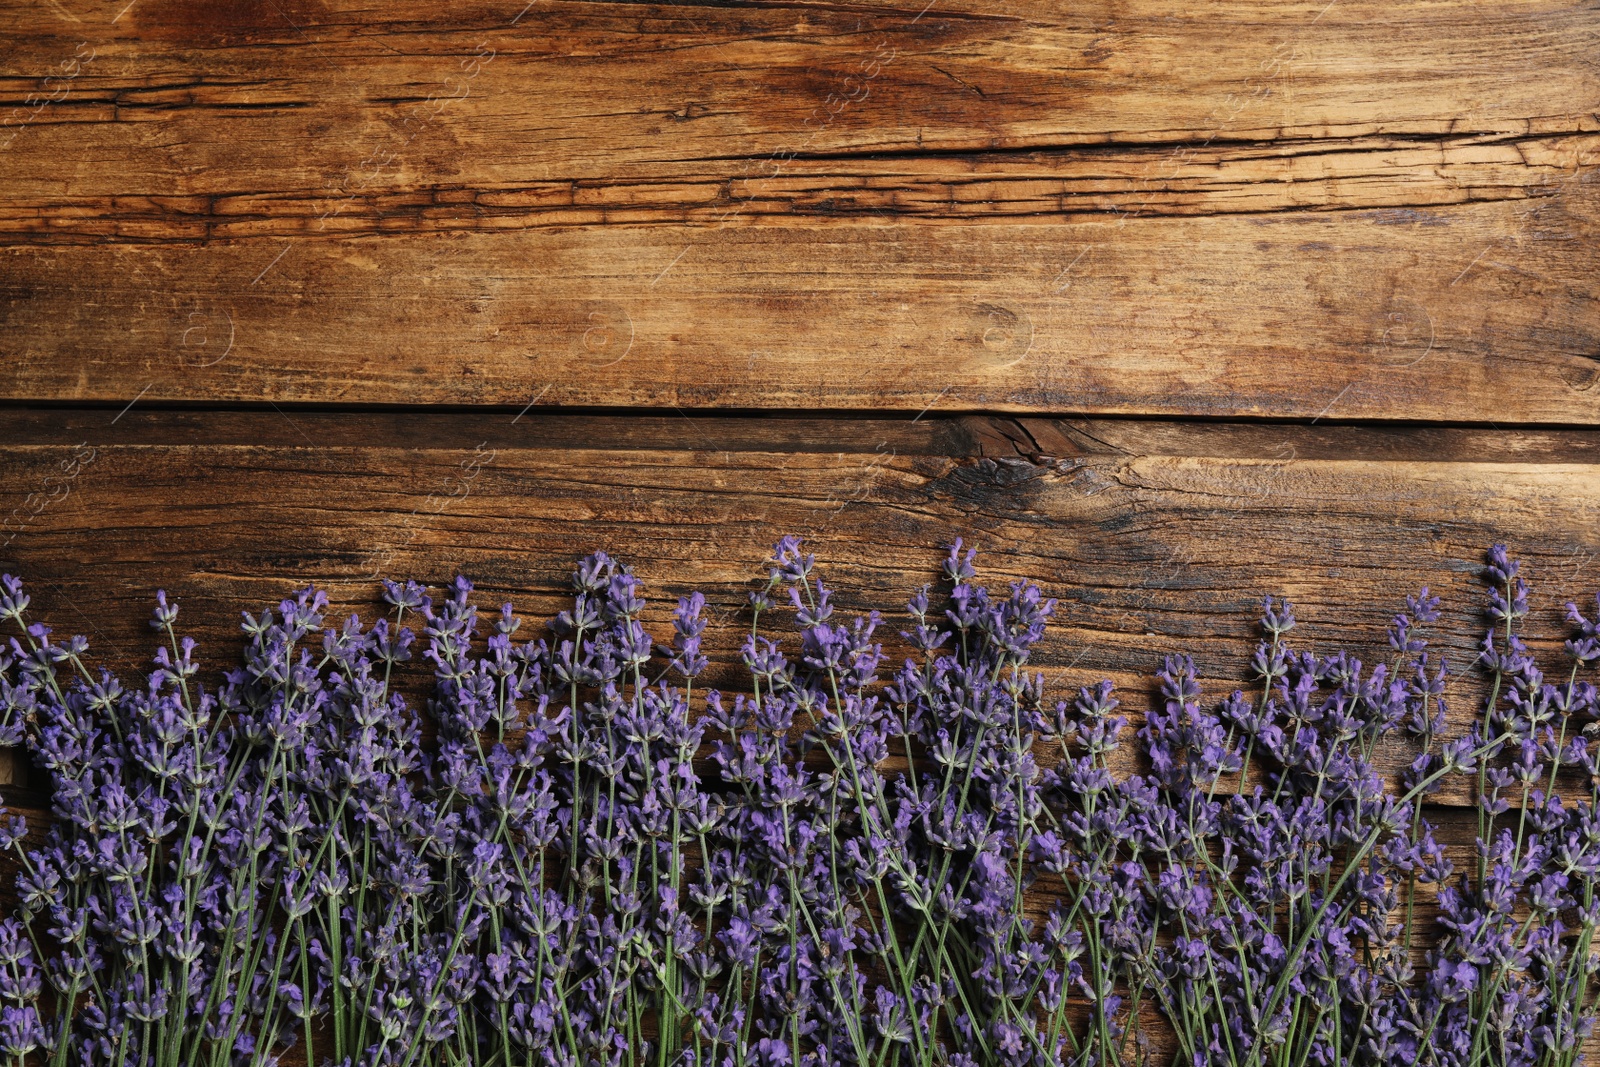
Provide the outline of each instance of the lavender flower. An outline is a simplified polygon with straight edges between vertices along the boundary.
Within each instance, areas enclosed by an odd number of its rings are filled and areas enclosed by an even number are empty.
[[[87,644],[31,620],[21,582],[0,578],[0,742],[24,746],[52,790],[47,825],[0,818],[0,845],[19,864],[15,910],[0,921],[0,1055],[17,1064],[267,1067],[296,1050],[309,1064],[444,1065],[1096,1065],[1142,1063],[1163,1039],[1187,1067],[1413,1063],[1437,1067],[1573,1065],[1593,1027],[1600,868],[1599,625],[1569,604],[1564,668],[1546,676],[1521,633],[1532,594],[1520,564],[1498,545],[1489,555],[1489,628],[1477,660],[1490,694],[1467,732],[1447,738],[1447,664],[1427,647],[1440,602],[1425,589],[1405,601],[1378,656],[1304,650],[1292,606],[1268,597],[1245,686],[1208,696],[1191,657],[1165,657],[1149,715],[1130,715],[1108,681],[1055,701],[1030,663],[1059,605],[1027,582],[997,592],[977,583],[977,554],[958,543],[907,606],[909,660],[888,668],[879,613],[849,616],[798,539],[782,539],[751,602],[738,671],[711,668],[704,595],[679,597],[664,641],[647,631],[644,584],[604,552],[577,564],[571,605],[531,638],[510,605],[482,614],[464,577],[433,597],[417,582],[382,583],[391,618],[328,620],[326,594],[305,588],[245,622],[242,664],[206,685],[194,641],[177,634],[178,605],[157,593],[151,670],[135,685],[90,668]],[[1479,827],[1474,852],[1458,869],[1422,801],[1454,778],[1473,790]],[[1410,744],[1401,781],[1385,782],[1374,753]],[[404,695],[417,663],[433,676],[423,705]]]

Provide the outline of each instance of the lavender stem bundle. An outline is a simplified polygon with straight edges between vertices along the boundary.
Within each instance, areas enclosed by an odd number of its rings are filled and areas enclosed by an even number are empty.
[[[1464,734],[1446,730],[1447,668],[1422,635],[1440,616],[1426,588],[1391,622],[1381,663],[1296,648],[1291,606],[1269,598],[1247,688],[1206,700],[1190,657],[1165,658],[1154,708],[1133,731],[1108,681],[1056,702],[1028,662],[1057,606],[1029,582],[996,594],[976,582],[973,553],[951,548],[939,584],[910,598],[906,662],[887,668],[876,613],[845,619],[797,540],[784,538],[751,601],[737,693],[705,688],[704,596],[681,597],[664,643],[645,630],[640,581],[603,552],[578,564],[571,607],[530,638],[509,605],[482,617],[461,577],[436,601],[417,583],[384,582],[385,619],[328,621],[326,595],[311,588],[246,621],[243,664],[208,683],[164,593],[156,597],[154,666],[135,688],[90,665],[84,638],[55,641],[14,577],[0,583],[0,743],[21,747],[50,785],[49,824],[5,818],[0,843],[17,865],[14,903],[0,923],[0,1058],[14,1067],[324,1067],[829,1067],[1108,1067],[1167,1059],[1185,1067],[1291,1067],[1410,1064],[1432,1067],[1572,1067],[1593,1027],[1600,868],[1599,624],[1570,604],[1562,669],[1547,680],[1521,635],[1529,588],[1502,547],[1490,551],[1489,627],[1473,669],[1485,671],[1490,694]],[[1472,789],[1479,813],[1473,854],[1457,868],[1423,804],[1453,779]],[[1415,758],[1399,781],[1385,781],[1374,760],[1405,737]],[[417,658],[432,668],[432,689],[420,707],[402,691]]]

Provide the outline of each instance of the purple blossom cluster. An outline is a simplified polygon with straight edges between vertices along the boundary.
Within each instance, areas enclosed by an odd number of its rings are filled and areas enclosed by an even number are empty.
[[[389,618],[328,620],[326,595],[310,588],[245,621],[244,663],[208,685],[166,595],[157,594],[155,664],[135,689],[86,662],[87,642],[29,620],[22,584],[7,575],[0,590],[0,743],[22,747],[51,785],[49,825],[0,820],[0,844],[19,864],[13,912],[0,921],[0,1057],[18,1066],[257,1067],[300,1060],[318,1067],[575,1067],[583,1065],[1082,1067],[1145,1063],[1163,1046],[1185,1067],[1323,1067],[1339,1064],[1529,1067],[1578,1063],[1596,1008],[1600,803],[1600,623],[1571,606],[1563,672],[1547,679],[1521,636],[1529,589],[1503,548],[1490,552],[1489,628],[1477,659],[1490,694],[1467,732],[1446,738],[1446,667],[1422,636],[1440,612],[1425,589],[1393,621],[1379,663],[1294,647],[1291,606],[1266,600],[1249,688],[1206,700],[1190,657],[1166,658],[1154,707],[1134,732],[1108,681],[1054,703],[1028,661],[1057,606],[1027,582],[996,593],[977,583],[972,552],[951,547],[940,583],[911,597],[904,664],[887,666],[877,613],[845,618],[797,540],[783,539],[750,603],[735,693],[704,688],[706,599],[681,597],[663,642],[646,631],[640,580],[603,552],[578,564],[571,606],[530,638],[510,606],[482,615],[460,577],[436,600],[415,583],[383,583]],[[1475,851],[1451,859],[1423,802],[1453,777],[1478,799]],[[1384,781],[1378,751],[1415,755],[1401,782]],[[414,662],[432,671],[422,706],[403,692]]]

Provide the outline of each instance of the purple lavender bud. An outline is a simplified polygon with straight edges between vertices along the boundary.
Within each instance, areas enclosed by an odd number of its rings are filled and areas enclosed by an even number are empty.
[[[24,594],[22,582],[10,574],[0,574],[0,620],[6,620],[20,622],[30,602],[30,598]]]
[[[943,571],[946,579],[958,586],[964,584],[976,575],[974,563],[976,556],[976,549],[969,549],[962,555],[963,541],[958,537],[947,549],[947,555],[943,565]]]
[[[1262,608],[1261,627],[1275,637],[1280,637],[1294,628],[1295,622],[1292,606],[1287,599],[1280,599],[1276,601],[1270,596],[1263,599]]]
[[[414,581],[407,580],[403,584],[387,579],[382,579],[383,590],[382,598],[385,603],[397,609],[423,611],[431,607],[431,599],[425,595],[423,588]]]
[[[0,1009],[0,1051],[19,1062],[30,1053],[37,1049],[51,1047],[50,1039],[36,1009],[30,1005],[19,1007],[7,1005]]]
[[[157,606],[153,611],[150,625],[154,628],[160,630],[171,626],[176,621],[179,611],[177,604],[169,604],[165,590],[157,590],[156,595]]]

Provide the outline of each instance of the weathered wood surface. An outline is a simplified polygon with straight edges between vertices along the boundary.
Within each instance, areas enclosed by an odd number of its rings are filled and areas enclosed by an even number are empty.
[[[1600,79],[1592,65],[1600,14],[1582,3],[1226,4],[1185,11],[1168,4],[781,4],[696,6],[559,2],[460,5],[204,4],[173,0],[87,5],[41,0],[0,11],[0,29],[13,46],[0,68],[0,248],[0,395],[47,402],[230,401],[788,409],[1286,416],[1594,425],[1600,412],[1600,315],[1592,282],[1600,257]]]
[[[1373,0],[1220,3],[1191,9],[1153,0],[1062,5],[1034,0],[834,3],[666,4],[510,0],[439,5],[413,0],[375,6],[343,0],[221,5],[189,0],[22,0],[0,13],[0,29],[10,44],[4,88],[20,108],[40,76],[65,78],[71,93],[31,120],[19,113],[7,125],[27,127],[8,148],[38,166],[11,195],[203,195],[321,189],[305,179],[344,174],[375,148],[394,150],[369,164],[370,186],[396,187],[451,175],[473,184],[556,178],[614,178],[630,165],[815,155],[981,151],[1117,144],[1534,134],[1600,130],[1592,110],[1600,85],[1591,61],[1598,28],[1590,6],[1558,0],[1523,0],[1488,6],[1464,0],[1398,7]],[[120,165],[92,168],[85,156]]]
[[[1296,602],[1308,648],[1351,647],[1372,661],[1388,657],[1381,630],[1405,595],[1426,584],[1446,599],[1436,634],[1457,671],[1451,692],[1457,729],[1475,712],[1474,644],[1483,627],[1483,551],[1497,539],[1514,544],[1536,585],[1531,628],[1547,653],[1565,632],[1560,605],[1600,587],[1600,435],[1587,431],[1532,432],[1213,426],[1093,420],[926,419],[893,421],[557,418],[468,415],[176,414],[133,410],[115,421],[104,411],[0,415],[12,445],[0,454],[0,501],[9,515],[34,491],[38,513],[7,531],[0,566],[31,581],[38,610],[60,629],[86,633],[107,662],[129,670],[150,654],[146,612],[157,587],[184,603],[184,622],[218,665],[236,656],[238,610],[267,605],[308,582],[330,588],[337,612],[374,609],[378,574],[443,583],[459,571],[476,580],[484,604],[509,601],[534,621],[558,611],[573,560],[594,548],[618,552],[646,581],[659,629],[676,594],[703,589],[716,616],[707,636],[721,678],[733,681],[743,599],[778,534],[806,536],[848,610],[884,609],[892,648],[906,595],[935,578],[941,547],[959,536],[980,547],[983,574],[993,583],[1032,578],[1061,601],[1056,623],[1036,662],[1059,693],[1110,676],[1136,713],[1153,695],[1150,675],[1166,652],[1191,652],[1215,697],[1250,683],[1245,669],[1260,597],[1286,594]],[[1398,744],[1383,757],[1391,768],[1407,756]]]
[[[676,593],[708,593],[713,677],[733,685],[743,599],[778,534],[807,536],[847,610],[883,609],[893,652],[905,594],[935,577],[941,546],[965,536],[990,583],[1032,578],[1062,603],[1035,662],[1057,694],[1108,676],[1137,717],[1163,653],[1192,652],[1213,697],[1243,685],[1261,596],[1293,597],[1308,647],[1386,658],[1381,630],[1405,594],[1426,583],[1446,599],[1437,644],[1450,658],[1453,727],[1476,711],[1483,549],[1505,539],[1527,560],[1539,651],[1554,654],[1562,606],[1600,585],[1600,8],[1575,0],[1211,3],[1004,0],[421,3],[22,0],[0,10],[0,569],[26,577],[40,617],[91,639],[99,662],[128,673],[148,663],[153,590],[171,591],[212,672],[238,653],[237,614],[313,581],[330,589],[338,612],[375,610],[378,573],[441,583],[459,571],[536,623],[560,608],[572,560],[597,547],[619,552],[646,581],[657,633]],[[1430,811],[1455,849],[1470,841],[1469,792],[1453,786]],[[19,775],[5,797],[35,815],[47,800]],[[1378,755],[1390,771],[1408,757],[1398,742]]]

